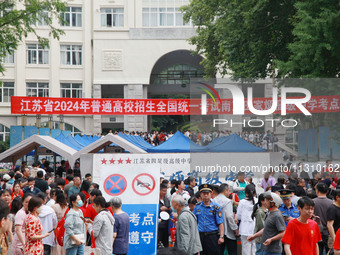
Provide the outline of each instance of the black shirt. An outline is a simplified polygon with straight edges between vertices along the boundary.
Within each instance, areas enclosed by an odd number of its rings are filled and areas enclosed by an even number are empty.
[[[66,169],[64,167],[60,166],[59,166],[56,172],[56,174],[62,178],[63,176],[61,175],[65,172],[66,174]]]
[[[189,186],[185,189],[187,191],[191,197],[193,197],[195,193],[194,194],[194,189]]]
[[[296,191],[295,195],[299,197],[306,196],[307,195],[305,189],[304,191],[303,187],[299,186],[296,187]]]
[[[171,211],[170,208],[171,207],[169,199],[165,196],[163,202],[160,200],[159,201],[159,213],[162,212],[160,209],[162,206],[168,207],[166,208],[169,208],[166,212],[170,214]],[[169,224],[169,220],[164,221],[163,219],[159,224],[159,228],[166,229],[167,229]]]
[[[327,221],[330,221],[334,220],[333,226],[335,234],[340,227],[340,207],[337,206],[333,204],[328,208],[327,213]]]
[[[43,192],[45,193],[48,188],[49,190],[49,187],[47,181],[46,181],[42,179],[36,178],[35,181],[35,187],[39,189]]]

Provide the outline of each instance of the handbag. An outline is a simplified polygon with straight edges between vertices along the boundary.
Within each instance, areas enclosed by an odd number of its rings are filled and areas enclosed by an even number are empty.
[[[74,236],[80,241],[81,241],[82,244],[86,244],[84,243],[86,242],[84,233],[80,234],[75,234]],[[71,240],[71,244],[74,245],[77,243],[72,239]]]
[[[85,250],[84,255],[101,255],[101,252],[99,248],[96,248],[95,240],[93,236],[93,232],[91,230],[91,246],[85,246]]]

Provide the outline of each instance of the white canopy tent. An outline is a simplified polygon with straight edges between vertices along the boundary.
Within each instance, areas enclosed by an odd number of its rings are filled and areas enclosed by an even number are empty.
[[[73,155],[78,151],[64,144],[49,136],[34,135],[19,143],[14,146],[6,151],[0,154],[0,162],[13,162],[13,165],[19,159],[30,152],[35,149],[39,146],[43,146],[67,159],[69,161],[70,165],[74,165],[76,159]]]
[[[80,155],[90,153],[95,153],[99,151],[105,147],[106,146],[111,144],[112,143],[116,144],[119,146],[132,153],[146,154],[147,152],[121,137],[117,135],[109,134],[107,134],[107,135],[101,138],[89,145],[85,147],[79,151],[75,153],[74,158],[76,159],[80,158]]]

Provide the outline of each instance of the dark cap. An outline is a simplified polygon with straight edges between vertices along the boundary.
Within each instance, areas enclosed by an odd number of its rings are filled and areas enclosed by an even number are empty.
[[[281,187],[279,186],[273,185],[275,186],[271,186],[271,192],[275,192],[281,190]]]
[[[207,184],[203,184],[199,186],[199,192],[212,192],[213,187],[211,186],[213,185]]]
[[[294,191],[287,189],[281,189],[280,191],[279,189],[281,199],[290,199],[288,198],[292,197],[292,192]]]

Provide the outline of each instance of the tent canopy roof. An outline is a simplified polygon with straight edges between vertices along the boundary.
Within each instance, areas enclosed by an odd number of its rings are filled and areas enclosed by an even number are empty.
[[[33,150],[38,146],[43,146],[52,151],[68,159],[73,166],[75,160],[73,156],[77,151],[61,142],[49,136],[33,135],[4,152],[0,154],[0,162],[16,162],[20,158]]]
[[[101,138],[89,145],[75,153],[74,157],[76,159],[80,158],[80,155],[83,154],[90,153],[94,153],[99,151],[104,148],[104,147],[113,143],[123,148],[131,153],[138,153],[143,154],[147,153],[146,151],[140,148],[123,138],[118,135],[108,134],[107,135]]]

